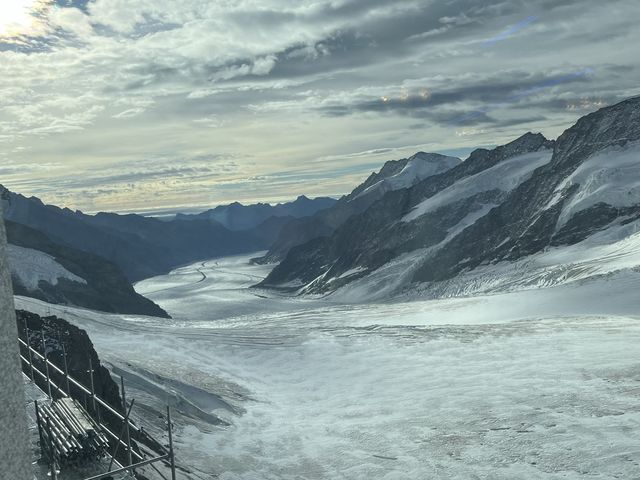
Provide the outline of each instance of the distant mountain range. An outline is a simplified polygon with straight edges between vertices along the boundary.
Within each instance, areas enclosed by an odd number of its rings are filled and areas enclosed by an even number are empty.
[[[295,201],[273,205],[262,203],[246,205],[237,202],[227,205],[217,207],[198,214],[177,214],[175,218],[181,220],[212,220],[233,231],[243,231],[255,228],[272,217],[292,219],[310,216],[335,204],[336,200],[329,197],[322,197],[310,199],[305,196],[299,196]]]
[[[178,266],[200,260],[267,249],[287,222],[306,214],[313,214],[336,201],[325,198],[311,200],[303,196],[291,203],[272,206],[262,204],[247,206],[236,204],[218,208],[200,215],[184,215],[168,221],[133,214],[123,215],[100,213],[93,215],[45,204],[36,197],[27,198],[0,186],[0,198],[11,244],[9,250],[15,289],[17,293],[56,303],[66,303],[106,311],[166,316],[166,312],[150,301],[135,293],[130,282],[165,273]],[[211,211],[219,216],[226,213],[226,223],[234,225],[232,230],[212,218]]]
[[[473,152],[468,159],[445,171],[423,178],[407,188],[389,189],[363,209],[317,235],[318,227],[314,225],[307,233],[306,242],[274,253],[287,253],[283,260],[262,283],[261,287],[289,289],[302,293],[330,293],[349,285],[352,290],[372,297],[397,294],[413,289],[417,284],[434,285],[489,265],[519,261],[547,249],[576,244],[606,230],[617,230],[640,216],[640,96],[585,116],[554,141],[529,133],[506,145],[490,150],[480,149]],[[346,197],[333,207],[311,218],[324,217],[346,202]],[[361,186],[348,197],[355,198],[368,188]]]

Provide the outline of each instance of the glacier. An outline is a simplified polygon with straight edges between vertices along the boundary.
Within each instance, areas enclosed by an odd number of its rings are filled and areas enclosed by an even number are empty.
[[[171,320],[131,315],[106,314],[16,297],[17,307],[43,313],[49,310],[87,330],[104,362],[130,382],[129,394],[145,405],[142,421],[153,422],[153,411],[170,400],[180,412],[176,419],[177,456],[195,480],[216,475],[223,480],[344,478],[349,479],[489,478],[494,479],[593,479],[634,478],[640,470],[636,447],[640,442],[640,377],[637,373],[640,335],[638,288],[640,284],[637,225],[622,225],[583,244],[547,250],[525,263],[489,265],[468,290],[469,277],[448,286],[449,298],[400,298],[380,304],[373,301],[354,303],[332,297],[295,298],[251,287],[273,267],[248,263],[253,254],[200,262],[136,284],[136,290],[157,302],[173,316]],[[532,276],[529,282],[508,282],[528,273]],[[560,274],[575,267],[577,274]]]

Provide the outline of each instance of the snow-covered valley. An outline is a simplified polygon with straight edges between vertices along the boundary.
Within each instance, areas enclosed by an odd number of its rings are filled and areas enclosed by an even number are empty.
[[[40,313],[56,313],[88,331],[102,359],[128,381],[130,394],[143,406],[141,422],[152,422],[168,397],[181,413],[177,421],[178,459],[192,470],[191,478],[254,479],[382,479],[455,478],[517,479],[637,478],[640,474],[640,300],[637,295],[640,278],[633,255],[611,257],[605,272],[552,282],[547,286],[494,289],[490,294],[425,301],[385,303],[342,303],[330,298],[300,299],[248,288],[269,273],[269,267],[249,265],[250,256],[232,257],[194,264],[137,284],[136,290],[154,300],[173,316],[173,320],[106,314],[48,304],[18,296],[16,306]],[[553,252],[538,261],[550,263]]]

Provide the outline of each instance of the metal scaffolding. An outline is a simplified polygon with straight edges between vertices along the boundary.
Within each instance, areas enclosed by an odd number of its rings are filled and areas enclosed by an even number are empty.
[[[44,379],[45,385],[44,392],[48,397],[45,403],[34,402],[41,451],[49,466],[51,479],[57,480],[60,468],[73,468],[81,458],[83,462],[105,457],[110,461],[109,466],[104,473],[89,477],[83,480],[98,480],[125,472],[135,473],[135,469],[149,464],[163,479],[167,480],[163,473],[156,467],[156,463],[163,462],[169,466],[172,480],[176,480],[176,469],[173,444],[171,412],[167,405],[168,450],[161,455],[151,458],[145,458],[131,446],[130,432],[140,433],[140,429],[129,419],[135,398],[127,406],[124,381],[121,377],[124,416],[95,393],[93,365],[89,365],[90,384],[88,388],[69,374],[66,351],[63,344],[62,349],[64,369],[60,369],[48,359],[44,329],[40,332],[43,354],[36,350],[28,343],[33,336],[25,322],[25,336],[27,342],[18,337],[21,348],[20,356],[23,363],[23,372],[35,383],[36,378]],[[108,413],[122,423],[121,431],[118,435],[109,428],[102,419],[101,410]],[[77,398],[73,399],[71,393],[72,385],[84,394],[85,407],[81,406]],[[51,371],[62,376],[66,390],[51,379]],[[124,465],[115,460],[121,447],[123,449]],[[90,396],[93,415],[89,413],[86,403],[86,396]],[[111,440],[112,451],[105,444],[108,436]],[[40,369],[36,362],[43,363]],[[22,353],[22,349],[26,349],[26,355]]]

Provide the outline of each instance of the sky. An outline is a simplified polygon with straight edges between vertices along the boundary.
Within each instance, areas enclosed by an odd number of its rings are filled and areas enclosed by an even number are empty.
[[[288,201],[302,194],[339,196],[350,191],[387,160],[405,158],[420,150],[466,157],[473,148],[504,144],[530,130],[554,139],[584,114],[640,93],[640,28],[640,1],[629,0],[179,0],[0,0],[0,182],[13,191],[42,198],[46,202],[90,212],[103,211],[130,212],[195,211],[235,201],[244,203]]]

